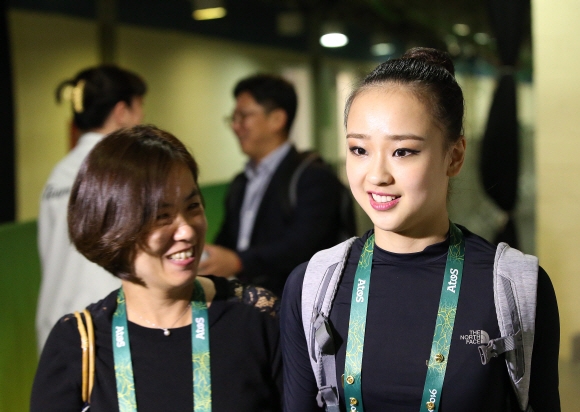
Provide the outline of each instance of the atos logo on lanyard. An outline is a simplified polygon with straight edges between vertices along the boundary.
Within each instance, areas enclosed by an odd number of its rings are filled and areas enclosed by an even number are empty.
[[[115,329],[115,337],[116,347],[120,348],[126,346],[126,343],[124,337],[125,332],[125,328],[122,326],[116,326]]]
[[[198,317],[200,318],[195,318],[196,326],[196,333],[195,338],[198,339],[205,340],[205,321],[203,317]]]
[[[361,303],[365,301],[364,293],[366,282],[366,281],[362,279],[358,279],[358,284],[356,294],[356,301],[357,303]]]
[[[453,269],[450,269],[450,280],[448,281],[448,285],[447,290],[453,293],[456,293],[455,288],[456,290],[459,270],[455,268],[451,268]]]

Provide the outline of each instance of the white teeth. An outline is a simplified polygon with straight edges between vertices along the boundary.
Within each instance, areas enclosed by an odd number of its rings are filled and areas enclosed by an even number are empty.
[[[384,203],[392,201],[396,199],[396,197],[394,196],[385,196],[379,195],[372,193],[372,196],[373,200],[379,203]]]
[[[190,249],[189,250],[176,253],[173,254],[169,256],[169,259],[176,260],[182,260],[190,258],[193,254],[193,250],[191,249]]]

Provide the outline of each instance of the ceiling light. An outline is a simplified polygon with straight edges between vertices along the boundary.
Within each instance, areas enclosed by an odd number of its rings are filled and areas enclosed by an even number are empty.
[[[477,44],[481,45],[485,45],[489,44],[490,40],[490,36],[486,33],[481,32],[479,33],[475,33],[474,35],[474,39]]]
[[[447,51],[453,56],[457,56],[462,53],[461,52],[461,47],[456,36],[451,34],[447,34],[444,39],[447,47]]]
[[[371,46],[370,50],[372,55],[377,56],[385,56],[393,54],[395,52],[396,48],[394,44],[390,42],[390,38],[386,33],[382,32],[376,32],[371,37]]]
[[[470,27],[466,24],[457,24],[453,25],[453,30],[457,35],[461,36],[465,36],[469,35],[470,31]]]
[[[449,53],[453,56],[459,56],[457,55],[461,54],[461,48],[459,44],[455,42],[456,43],[450,43],[447,45],[447,49]]]
[[[222,0],[193,0],[193,11],[192,15],[195,20],[206,20],[223,18],[227,12]]]
[[[322,34],[320,38],[320,44],[325,47],[330,48],[334,48],[341,47],[345,46],[348,42],[348,38],[343,32],[342,26],[336,23],[327,23],[323,25]]]
[[[395,45],[391,43],[376,43],[371,46],[371,53],[375,56],[384,56],[393,54],[395,51]]]

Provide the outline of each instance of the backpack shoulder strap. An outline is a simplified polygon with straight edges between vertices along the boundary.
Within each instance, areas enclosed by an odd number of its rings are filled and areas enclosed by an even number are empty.
[[[482,363],[486,364],[490,359],[504,352],[508,372],[518,399],[519,406],[522,411],[531,411],[529,404],[529,390],[532,352],[534,340],[537,290],[538,266],[538,257],[524,254],[518,250],[510,247],[505,243],[499,243],[496,252],[493,274],[495,306],[501,337],[490,341],[487,345],[479,347],[482,358]]]
[[[356,234],[356,220],[354,212],[354,201],[350,189],[337,179],[340,186],[339,215],[339,233],[336,242],[341,242],[348,239]],[[320,167],[324,167],[331,171],[331,166],[325,162],[318,152],[314,151],[307,151],[298,153],[301,159],[300,163],[294,171],[289,181],[288,188],[288,206],[286,212],[289,216],[291,212],[295,208],[298,200],[297,191],[298,183],[303,173],[310,165],[314,164]]]
[[[293,173],[290,179],[288,189],[288,196],[290,205],[292,210],[296,206],[297,200],[297,190],[298,182],[305,169],[311,164],[317,161],[321,162],[322,160],[319,154],[315,151],[309,151],[300,153],[301,160],[299,164]]]
[[[338,386],[336,375],[335,346],[328,319],[337,288],[344,269],[349,252],[356,237],[353,237],[331,248],[316,253],[309,262],[304,277],[302,293],[302,320],[308,349],[309,357],[319,390],[317,398],[319,406],[326,405],[327,412],[339,412]]]

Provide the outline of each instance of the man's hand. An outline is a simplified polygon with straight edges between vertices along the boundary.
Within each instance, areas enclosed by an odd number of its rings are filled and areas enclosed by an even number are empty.
[[[205,250],[208,255],[204,260],[200,262],[198,269],[198,274],[201,275],[216,275],[214,276],[229,278],[235,276],[242,268],[241,260],[235,251],[220,246],[207,244],[205,246]]]

